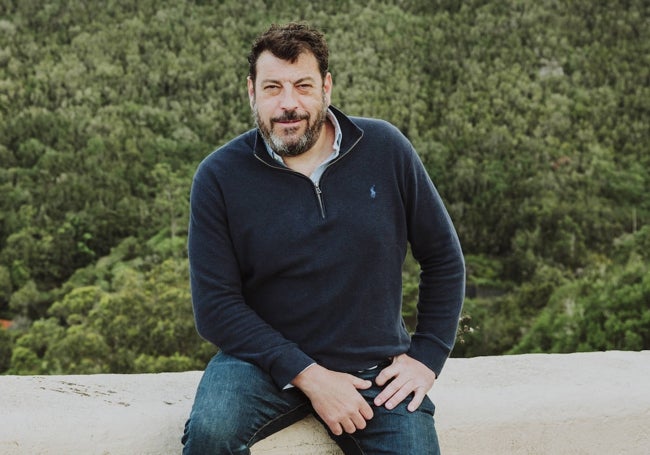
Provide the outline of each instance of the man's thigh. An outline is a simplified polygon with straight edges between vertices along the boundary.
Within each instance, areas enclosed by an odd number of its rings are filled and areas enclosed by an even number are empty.
[[[245,362],[220,352],[208,364],[199,384],[191,413],[186,426],[183,442],[187,453],[247,453],[251,445],[269,435],[299,420],[309,414],[311,407],[306,397],[297,389],[279,390],[269,375],[255,365]]]

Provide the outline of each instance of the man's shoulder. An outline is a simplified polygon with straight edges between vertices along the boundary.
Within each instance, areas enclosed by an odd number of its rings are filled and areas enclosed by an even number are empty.
[[[232,139],[226,143],[220,146],[209,155],[206,158],[221,160],[239,156],[243,154],[251,154],[255,148],[256,131],[255,129],[251,129]]]
[[[220,146],[207,155],[201,162],[200,167],[205,166],[216,166],[222,164],[228,164],[242,159],[248,156],[252,157],[255,145],[256,130],[252,129],[232,139],[226,143]]]
[[[383,149],[412,149],[410,142],[397,126],[386,120],[378,118],[367,117],[351,116],[350,120],[358,126],[363,132],[363,139],[366,144]]]
[[[369,131],[391,129],[397,130],[397,128],[389,122],[385,120],[377,118],[351,115],[346,113],[339,108],[333,105],[330,105],[330,109],[334,114],[343,128],[344,134],[351,127],[350,123],[365,132]]]
[[[388,128],[396,128],[391,123],[385,120],[379,118],[356,116],[349,116],[350,119],[360,127],[371,128],[381,128],[379,129]]]
[[[402,139],[404,136],[400,129],[388,120],[379,118],[358,116],[349,116],[351,121],[364,131],[364,134],[376,135],[379,134],[384,137],[389,136]]]
[[[217,148],[207,155],[203,159],[198,165],[194,175],[194,179],[199,181],[216,179],[222,181],[232,174],[234,169],[242,170],[246,168],[251,161],[255,161],[254,156],[255,138],[256,130],[249,130]]]

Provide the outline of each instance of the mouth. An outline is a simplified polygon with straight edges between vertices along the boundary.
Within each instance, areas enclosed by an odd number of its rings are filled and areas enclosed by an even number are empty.
[[[276,123],[285,126],[291,127],[299,125],[303,120],[308,121],[309,115],[305,113],[303,114],[299,114],[295,111],[289,111],[291,112],[286,112],[282,115],[275,118],[271,119],[273,123]]]
[[[303,123],[303,119],[297,119],[293,120],[286,120],[274,121],[272,124],[272,128],[275,128],[278,134],[285,135],[289,135],[298,134],[298,132],[304,128]]]
[[[303,121],[303,119],[296,119],[294,120],[278,120],[274,121],[274,123],[290,126],[298,125],[299,123]]]

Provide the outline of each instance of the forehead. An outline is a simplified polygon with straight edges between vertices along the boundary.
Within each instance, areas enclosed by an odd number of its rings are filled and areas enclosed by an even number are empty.
[[[271,80],[296,80],[311,77],[316,80],[320,80],[320,73],[318,63],[314,55],[309,52],[302,52],[296,61],[292,62],[278,58],[269,51],[265,51],[259,57],[256,64],[257,78],[258,81]]]

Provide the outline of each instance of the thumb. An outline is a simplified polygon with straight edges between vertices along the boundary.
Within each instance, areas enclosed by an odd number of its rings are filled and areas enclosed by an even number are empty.
[[[381,387],[383,386],[392,379],[395,375],[392,368],[391,367],[392,365],[385,368],[379,373],[375,379],[375,383],[379,386]]]
[[[372,382],[370,380],[366,380],[359,378],[353,376],[354,378],[353,384],[356,389],[364,390],[369,388],[372,386]]]

